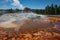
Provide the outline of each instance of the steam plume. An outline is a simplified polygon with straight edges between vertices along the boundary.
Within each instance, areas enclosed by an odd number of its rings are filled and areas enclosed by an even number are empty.
[[[13,1],[12,5],[18,7],[20,9],[24,9],[23,5],[21,4],[19,0],[13,0]]]

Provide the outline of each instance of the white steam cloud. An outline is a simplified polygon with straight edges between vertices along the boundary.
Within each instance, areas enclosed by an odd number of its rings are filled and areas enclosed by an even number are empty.
[[[13,0],[13,1],[12,5],[18,7],[20,9],[24,9],[23,5],[21,4],[19,0]]]
[[[20,1],[18,0],[5,0],[6,2],[10,2],[8,1],[12,2],[14,2],[10,4],[16,7],[23,10],[24,8]]]

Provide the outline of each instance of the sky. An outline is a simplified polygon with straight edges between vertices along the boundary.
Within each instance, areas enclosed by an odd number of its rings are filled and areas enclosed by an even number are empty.
[[[10,9],[11,8],[16,9],[16,8],[20,9],[24,9],[26,7],[33,9],[44,9],[47,5],[51,5],[52,3],[55,4],[60,5],[60,0],[0,0],[0,9]]]

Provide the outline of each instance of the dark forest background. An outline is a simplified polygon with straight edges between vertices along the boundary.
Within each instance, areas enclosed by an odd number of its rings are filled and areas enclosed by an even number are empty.
[[[50,5],[48,5],[44,8],[46,9],[31,9],[27,7],[23,10],[23,12],[34,12],[38,14],[49,15],[60,15],[60,5],[58,5],[54,4],[56,5],[52,4]],[[7,9],[3,10],[5,9],[0,9],[0,15],[6,13],[14,13],[21,12],[22,10],[15,8],[17,9],[14,9],[10,8],[12,9]]]

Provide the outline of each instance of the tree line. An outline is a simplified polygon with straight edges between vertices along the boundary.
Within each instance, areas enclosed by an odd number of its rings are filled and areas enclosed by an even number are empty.
[[[60,15],[60,4],[59,6],[55,4],[56,5],[50,4],[52,5],[48,5],[44,8],[46,9],[31,9],[27,7],[22,11],[28,12],[31,11],[37,13],[38,14],[51,15]],[[6,13],[12,13],[21,12],[22,10],[15,8],[17,9],[14,9],[10,8],[12,9],[6,9],[6,11],[5,9]]]
[[[52,5],[48,5],[44,8],[46,9],[39,9],[35,10],[36,13],[41,14],[52,15],[60,15],[60,6],[51,4]]]

